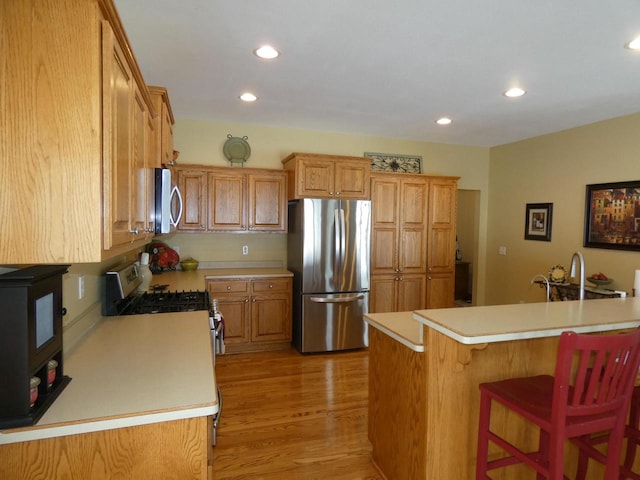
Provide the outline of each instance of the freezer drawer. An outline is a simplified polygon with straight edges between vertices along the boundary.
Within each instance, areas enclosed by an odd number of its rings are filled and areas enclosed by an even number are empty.
[[[368,346],[368,333],[362,316],[368,312],[368,292],[357,292],[355,293],[325,294],[308,294],[302,295],[301,336],[299,349],[302,353],[321,352],[362,348]]]

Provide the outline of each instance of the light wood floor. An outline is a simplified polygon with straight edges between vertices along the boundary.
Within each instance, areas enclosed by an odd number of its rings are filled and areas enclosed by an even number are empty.
[[[243,479],[283,479],[296,480],[319,479],[346,480],[362,479],[379,480],[383,479],[371,463],[371,446],[367,437],[368,355],[366,351],[312,355],[302,355],[292,349],[286,351],[251,353],[217,356],[216,374],[224,397],[223,413],[218,430],[217,445],[213,450],[214,480]]]

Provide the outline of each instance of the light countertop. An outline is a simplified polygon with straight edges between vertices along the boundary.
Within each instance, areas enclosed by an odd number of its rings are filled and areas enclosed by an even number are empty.
[[[438,331],[463,344],[474,344],[557,336],[563,331],[572,330],[578,333],[592,333],[638,327],[640,323],[640,297],[608,299],[519,304],[441,309],[420,310],[413,313],[415,320]]]
[[[170,290],[205,290],[205,279],[227,279],[232,278],[236,279],[262,277],[291,277],[294,273],[282,268],[271,268],[251,267],[249,268],[210,268],[198,269],[194,271],[184,271],[180,270],[172,271],[166,271],[159,274],[154,274],[151,281],[151,285],[158,284],[167,284]]]
[[[0,431],[0,444],[24,441],[188,418],[212,415],[218,412],[218,399],[216,394],[208,311],[105,317],[65,358],[64,371],[72,380],[35,426]]]
[[[364,317],[365,322],[377,329],[414,351],[419,352],[424,352],[423,337],[423,328],[421,323],[414,318],[412,312],[392,312],[388,313],[381,313],[365,314]]]

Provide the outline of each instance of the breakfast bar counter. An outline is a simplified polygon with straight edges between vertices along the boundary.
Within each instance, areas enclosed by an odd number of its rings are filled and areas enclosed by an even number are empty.
[[[386,477],[400,480],[446,478],[465,480],[475,478],[475,467],[479,404],[479,383],[501,379],[554,373],[559,336],[562,331],[571,330],[581,333],[616,332],[640,326],[640,298],[610,299],[426,310],[396,313],[398,329],[394,329],[393,314],[368,314],[366,320],[369,325],[370,345],[369,438],[373,446],[373,459]],[[537,433],[512,413],[495,409],[491,424],[521,445],[535,447]],[[414,330],[408,319],[408,313],[422,329],[422,352],[411,348],[401,341],[404,332]],[[530,478],[532,473],[523,466],[514,466],[493,473],[493,478],[504,480]],[[575,452],[569,450],[565,473],[571,478],[575,473]],[[601,466],[591,463],[588,479],[602,478]]]
[[[65,357],[65,373],[73,379],[35,426],[0,431],[0,479],[41,478],[166,478],[166,472],[172,472],[171,478],[211,478],[211,465],[212,417],[218,410],[208,316],[206,311],[165,314],[105,317]]]

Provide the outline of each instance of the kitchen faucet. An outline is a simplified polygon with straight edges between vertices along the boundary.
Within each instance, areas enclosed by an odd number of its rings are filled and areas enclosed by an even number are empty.
[[[579,299],[584,301],[585,295],[585,265],[584,258],[581,252],[575,252],[572,257],[571,264],[570,276],[575,278],[576,274],[576,263],[579,263],[580,269],[579,294]]]

